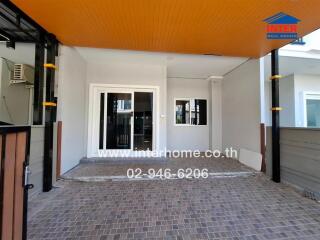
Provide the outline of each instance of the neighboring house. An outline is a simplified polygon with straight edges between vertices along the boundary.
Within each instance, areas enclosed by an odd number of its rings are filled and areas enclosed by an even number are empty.
[[[320,31],[316,31],[302,38],[296,43],[287,45],[279,50],[280,59],[280,73],[284,76],[280,82],[280,104],[283,109],[280,115],[281,120],[280,125],[283,127],[303,127],[320,128],[320,48],[318,42],[320,35]],[[270,60],[267,55],[264,60],[267,71],[265,75],[266,85],[266,96],[270,96],[270,83],[269,79],[270,71]],[[267,102],[266,109],[266,114],[270,108],[270,102]],[[270,118],[268,122],[270,123]]]

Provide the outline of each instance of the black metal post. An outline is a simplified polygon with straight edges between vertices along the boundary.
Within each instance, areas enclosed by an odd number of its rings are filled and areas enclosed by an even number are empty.
[[[272,180],[275,182],[279,183],[281,179],[280,178],[280,120],[279,93],[279,63],[278,50],[273,50],[272,49],[271,56],[272,78],[271,76],[272,84]]]
[[[39,41],[41,42],[36,43],[35,52],[35,69],[34,90],[34,97],[33,120],[33,124],[36,125],[41,125],[43,121],[43,102],[44,80],[44,72],[43,68],[44,62],[45,47],[43,41]]]
[[[53,152],[53,141],[54,123],[56,120],[56,107],[48,105],[45,108],[45,130],[44,153],[44,160],[43,183],[43,191],[46,192],[50,191],[52,188]],[[55,74],[55,69],[50,67],[46,69],[46,103],[55,103],[56,105],[56,100],[54,96]],[[55,59],[58,45],[56,40],[53,36],[48,39],[47,50],[47,63],[55,65]]]

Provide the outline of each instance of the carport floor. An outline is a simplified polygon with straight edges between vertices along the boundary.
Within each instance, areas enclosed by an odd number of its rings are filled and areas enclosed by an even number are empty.
[[[208,172],[214,173],[225,172],[245,172],[252,171],[251,169],[232,159],[228,158],[209,158],[201,157],[196,159],[192,158],[169,158],[154,160],[151,158],[144,158],[138,159],[126,160],[120,158],[115,160],[103,159],[97,159],[97,162],[92,162],[92,160],[86,160],[82,163],[64,175],[65,178],[81,177],[85,176],[89,177],[96,176],[126,176],[128,168],[135,169],[140,168],[142,172],[147,173],[150,168],[157,170],[161,168],[162,169],[170,169],[172,173],[176,173],[180,169],[185,169],[189,168],[196,169],[208,169]]]
[[[57,182],[57,187],[50,192],[40,194],[31,199],[29,204],[28,239],[78,239],[197,239],[290,239],[320,239],[320,204],[303,197],[291,188],[283,184],[277,184],[270,181],[265,175],[259,174],[247,176],[202,179],[119,181],[108,180],[100,182],[84,182],[72,180],[61,180]],[[92,163],[82,164],[67,174],[70,178],[83,176],[86,172],[90,176],[100,176],[104,173],[109,173],[107,168],[120,169],[132,167],[132,163]],[[242,172],[249,169],[232,160],[214,159],[211,164],[194,163],[191,167],[200,166],[210,168],[210,172],[222,170],[231,165],[228,170]],[[120,170],[115,175],[123,174]]]

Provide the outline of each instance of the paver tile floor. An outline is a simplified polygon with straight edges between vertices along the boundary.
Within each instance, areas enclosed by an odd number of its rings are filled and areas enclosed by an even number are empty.
[[[152,168],[156,170],[160,169],[171,169],[173,173],[178,171],[178,169],[185,169],[189,168],[196,169],[204,169],[204,168],[208,169],[208,172],[237,172],[241,171],[244,172],[253,170],[241,164],[233,159],[227,158],[200,158],[195,159],[189,158],[176,158],[168,159],[170,158],[156,160],[148,159],[135,159],[131,161],[129,160],[104,160],[92,163],[86,161],[86,162],[81,164],[76,167],[71,171],[65,174],[65,177],[70,178],[68,177],[97,176],[126,176],[128,168],[135,169],[140,168],[143,172],[147,173],[148,169]]]
[[[60,239],[64,240],[71,239],[178,239],[228,239],[232,240],[249,239],[255,240],[264,239],[308,239],[313,240],[320,239],[320,204],[303,197],[291,188],[283,184],[277,184],[269,180],[265,175],[259,173],[249,176],[201,179],[122,181],[84,182],[72,180],[60,180],[51,192],[39,194],[29,201],[28,239]],[[66,175],[73,176],[82,176],[86,173],[93,176],[109,172],[109,168],[114,170],[123,169],[131,165],[111,163],[88,164],[82,164]],[[211,171],[222,169],[228,165],[232,171],[243,171],[249,169],[232,160],[215,159],[210,162],[195,163],[191,166],[209,167]],[[116,175],[122,174],[122,170],[119,171]]]

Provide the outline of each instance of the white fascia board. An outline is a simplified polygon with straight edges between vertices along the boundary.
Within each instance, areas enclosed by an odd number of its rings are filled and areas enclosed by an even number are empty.
[[[300,52],[296,51],[284,50],[280,49],[279,51],[279,55],[281,56],[290,57],[305,58],[310,59],[320,59],[320,54],[307,52]]]

